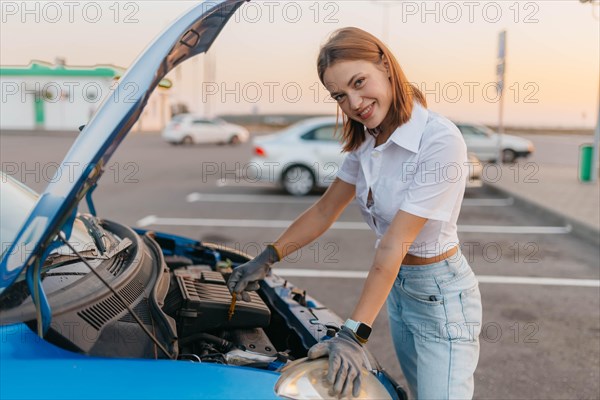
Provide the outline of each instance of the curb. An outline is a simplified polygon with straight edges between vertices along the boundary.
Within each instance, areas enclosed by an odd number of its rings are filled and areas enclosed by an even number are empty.
[[[79,131],[48,130],[11,130],[4,129],[0,131],[0,136],[11,136],[34,137],[70,137],[75,138],[79,135]]]
[[[559,212],[550,209],[546,206],[525,198],[521,195],[511,191],[484,182],[482,186],[491,191],[504,196],[513,198],[515,206],[521,207],[529,211],[533,214],[542,217],[546,220],[550,220],[553,224],[563,224],[570,227],[571,233],[581,239],[595,246],[600,246],[600,229],[598,229]]]
[[[79,136],[80,132],[77,130],[70,131],[66,130],[22,130],[6,129],[2,129],[0,132],[0,136],[12,136],[35,137],[69,137],[76,138]],[[136,130],[134,131],[130,130],[127,135],[140,135],[157,136],[161,134],[161,131],[140,131]]]

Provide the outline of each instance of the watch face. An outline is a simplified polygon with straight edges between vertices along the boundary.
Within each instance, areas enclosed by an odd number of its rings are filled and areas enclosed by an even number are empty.
[[[372,328],[367,325],[363,323],[359,323],[358,327],[356,331],[357,336],[364,339],[368,339],[369,335],[371,334]]]

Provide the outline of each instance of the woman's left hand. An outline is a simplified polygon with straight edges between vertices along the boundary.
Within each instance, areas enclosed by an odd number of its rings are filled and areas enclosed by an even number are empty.
[[[328,340],[318,343],[311,347],[308,353],[308,359],[314,359],[329,355],[329,368],[327,376],[327,380],[333,387],[333,395],[343,397],[348,395],[351,389],[353,397],[357,397],[360,391],[362,370],[365,366],[366,355],[362,345],[355,336],[353,332],[344,326],[343,326],[336,336]]]

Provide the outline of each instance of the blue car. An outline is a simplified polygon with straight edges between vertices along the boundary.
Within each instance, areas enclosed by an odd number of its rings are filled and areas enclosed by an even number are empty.
[[[234,250],[165,233],[137,230],[96,215],[92,196],[108,161],[139,117],[152,91],[170,70],[191,57],[206,51],[244,0],[201,3],[185,13],[156,38],[136,60],[79,135],[45,192],[38,194],[5,174],[1,174],[0,351],[0,398],[89,399],[107,398],[246,399],[327,399],[329,390],[324,380],[328,360],[305,361],[309,347],[334,335],[344,321],[316,300],[275,274],[268,276],[250,302],[238,302],[232,316],[229,312],[231,297],[225,284],[232,269],[249,260],[248,256]],[[360,399],[403,399],[406,395],[369,354],[371,370],[364,370]],[[78,213],[79,202],[86,201],[89,213]]]

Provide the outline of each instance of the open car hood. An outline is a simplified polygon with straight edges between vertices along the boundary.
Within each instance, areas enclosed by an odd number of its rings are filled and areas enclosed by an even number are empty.
[[[165,75],[180,63],[194,56],[207,51],[229,19],[246,0],[211,0],[199,4],[186,12],[161,33],[140,55],[121,78],[113,91],[108,95],[72,146],[62,162],[54,178],[42,194],[0,262],[0,293],[10,286],[26,268],[44,259],[61,230],[66,238],[70,236],[79,201],[86,196],[91,206],[91,193],[102,174],[109,159],[141,114],[152,92]]]

